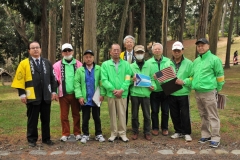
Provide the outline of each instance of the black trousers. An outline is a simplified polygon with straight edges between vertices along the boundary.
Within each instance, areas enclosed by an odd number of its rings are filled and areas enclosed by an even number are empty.
[[[127,99],[126,112],[126,125],[127,127],[128,119],[128,109],[130,97],[130,89],[128,93]]]
[[[39,115],[40,115],[41,124],[42,140],[43,141],[51,140],[50,139],[50,117],[51,107],[51,103],[46,103],[46,102],[42,100],[40,103],[41,104],[34,105],[36,104],[27,104],[27,118],[28,116],[27,125],[27,138],[28,142],[36,142],[38,139],[38,128],[37,130]]]
[[[189,100],[189,96],[174,96],[170,95],[169,98],[170,115],[174,126],[175,132],[176,133],[181,133],[184,135],[189,134],[189,135],[191,134],[191,130],[190,113]]]
[[[139,108],[141,104],[141,106],[144,119],[143,124],[144,134],[150,134],[151,123],[150,116],[150,99],[147,97],[139,97],[131,96],[131,100],[132,106],[131,105],[132,117],[132,127],[133,133],[139,134]]]
[[[92,116],[94,121],[95,127],[95,134],[96,136],[100,134],[102,134],[101,126],[100,113],[100,107],[85,106],[81,106],[82,112],[82,133],[83,131],[84,135],[87,135],[88,137],[89,133],[89,126],[90,114],[92,110]]]
[[[151,112],[152,128],[154,130],[159,130],[159,112],[161,106],[161,129],[164,130],[168,130],[169,111],[168,96],[165,95],[163,91],[159,91],[161,92],[152,92],[150,95]]]

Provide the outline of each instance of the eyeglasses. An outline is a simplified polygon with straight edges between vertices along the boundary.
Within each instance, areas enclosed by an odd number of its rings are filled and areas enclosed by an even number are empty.
[[[65,49],[65,50],[62,51],[64,52],[71,52],[73,50],[69,49]]]
[[[36,49],[40,49],[40,47],[33,47],[29,49],[35,50]]]

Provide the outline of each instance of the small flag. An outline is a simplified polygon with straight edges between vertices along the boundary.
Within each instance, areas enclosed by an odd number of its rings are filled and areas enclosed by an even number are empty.
[[[163,82],[168,79],[173,78],[177,77],[176,76],[176,75],[173,70],[172,67],[168,67],[160,71],[155,73],[157,78],[159,82]]]
[[[150,87],[151,85],[151,81],[150,77],[142,74],[136,74],[136,79],[138,79],[134,82],[134,86],[143,87]]]

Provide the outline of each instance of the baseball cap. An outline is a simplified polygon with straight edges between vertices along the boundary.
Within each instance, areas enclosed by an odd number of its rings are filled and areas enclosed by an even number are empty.
[[[134,51],[136,51],[134,52],[141,51],[145,52],[144,47],[143,45],[137,45],[134,47]]]
[[[86,50],[83,55],[90,54],[93,56],[94,56],[94,54],[92,50]]]
[[[199,43],[209,44],[208,40],[204,38],[200,38],[200,40],[199,38],[195,44],[197,45]]]
[[[66,48],[73,50],[73,48],[71,44],[67,43],[66,43],[62,45],[62,52],[64,49],[68,49]]]
[[[184,48],[182,43],[178,41],[177,40],[174,44],[173,42],[172,49],[173,50],[183,50]]]

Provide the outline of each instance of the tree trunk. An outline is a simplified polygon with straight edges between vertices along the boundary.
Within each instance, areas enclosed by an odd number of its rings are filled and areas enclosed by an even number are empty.
[[[239,32],[239,18],[236,18],[236,30],[235,34],[238,35],[240,35]],[[239,17],[239,6],[240,0],[237,0],[236,4],[237,2],[236,11],[236,17]]]
[[[53,65],[56,61],[56,26],[57,28],[56,22],[57,10],[57,6],[56,5],[58,4],[54,1],[56,0],[52,0],[50,1],[51,3],[51,8],[49,10],[49,42],[48,51],[49,55],[48,53],[48,58],[51,62]]]
[[[98,63],[97,59],[98,59],[97,46],[97,41],[96,37],[97,35],[96,31],[97,19],[97,0],[85,0],[84,9],[84,33],[83,38],[84,36],[83,45],[83,51],[88,50],[86,49],[91,49],[95,54],[95,62]]]
[[[225,1],[225,3],[223,7],[224,7],[224,10],[221,23],[221,36],[224,37],[224,26],[225,20],[227,9],[227,1]]]
[[[36,24],[34,24],[34,39],[32,40],[40,42],[40,38],[41,32],[40,26]]]
[[[71,32],[70,28],[71,24],[71,0],[63,0],[63,12],[62,27],[62,44],[66,43],[70,43]]]
[[[133,23],[133,12],[134,11],[130,10],[128,16],[129,14],[128,19],[128,35],[130,35],[134,36],[133,27],[134,26]]]
[[[140,42],[139,44],[144,46],[145,49],[146,47],[146,9],[145,0],[141,0],[141,29],[140,38]]]
[[[163,0],[163,7],[162,22],[162,39],[163,51],[163,55],[167,57],[168,53],[167,52],[167,33],[168,23],[167,25],[168,19],[168,0]]]
[[[223,68],[230,68],[230,55],[231,45],[231,41],[233,30],[233,24],[234,16],[234,12],[236,1],[237,0],[232,0],[231,15],[230,15],[229,30],[228,34],[227,47],[226,52],[225,67]]]
[[[42,6],[41,15],[42,13],[41,18],[41,42],[42,54],[41,52],[42,57],[47,58],[48,58],[48,23],[47,12],[48,4],[48,0],[42,0],[42,4],[41,8]]]
[[[126,22],[128,9],[129,5],[129,0],[125,0],[124,10],[123,10],[121,22],[120,30],[118,39],[118,43],[121,47],[122,46],[124,33],[125,26]]]
[[[199,21],[197,35],[197,39],[201,38],[205,38],[206,37],[207,25],[208,18],[209,4],[209,0],[201,0],[200,3],[200,7],[199,16],[200,14]],[[198,55],[197,50],[195,56],[196,58]]]
[[[225,0],[217,0],[216,3],[213,15],[211,22],[209,37],[209,39],[210,49],[213,54],[216,54],[217,52],[217,48],[218,36],[221,20],[222,15],[222,11]]]
[[[77,48],[78,44],[79,36],[78,37],[79,33],[78,31],[79,27],[79,22],[78,9],[78,5],[80,4],[76,3],[75,19],[75,24],[76,22],[75,27],[75,33],[74,46],[73,45],[74,51],[74,58],[76,58],[77,52],[78,46]]]
[[[181,7],[181,15],[180,19],[181,17],[180,24],[179,39],[180,42],[183,42],[183,33],[184,29],[185,15],[186,1],[187,0],[182,0]]]

